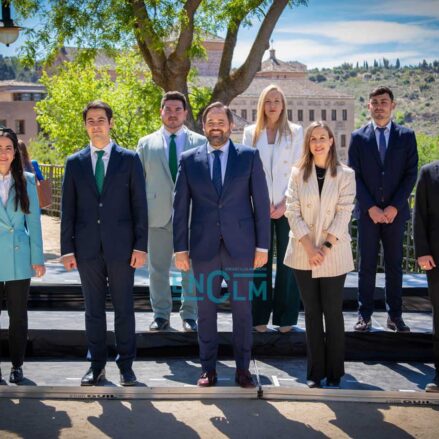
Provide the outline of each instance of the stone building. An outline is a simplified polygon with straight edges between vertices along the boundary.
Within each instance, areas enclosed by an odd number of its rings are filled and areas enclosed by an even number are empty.
[[[333,130],[336,138],[337,150],[340,160],[347,162],[347,151],[350,135],[354,128],[354,97],[343,94],[335,90],[323,87],[309,80],[306,66],[298,61],[284,62],[277,58],[274,49],[270,49],[269,58],[262,62],[260,70],[246,91],[237,97],[231,102],[230,107],[239,118],[239,122],[233,134],[233,139],[241,142],[244,125],[243,120],[249,124],[255,122],[256,118],[258,98],[263,89],[271,84],[276,84],[284,91],[287,101],[287,115],[289,120],[306,128],[314,120],[325,120]],[[216,76],[210,76],[204,75],[199,77],[199,82],[203,85],[213,87],[216,81]],[[217,57],[204,61],[209,64],[214,63]],[[216,71],[211,65],[211,70]]]
[[[7,127],[12,129],[17,133],[18,137],[26,143],[37,136],[39,129],[36,119],[36,114],[34,110],[35,103],[45,97],[45,86],[34,83],[20,82],[12,80],[0,81],[0,127]]]

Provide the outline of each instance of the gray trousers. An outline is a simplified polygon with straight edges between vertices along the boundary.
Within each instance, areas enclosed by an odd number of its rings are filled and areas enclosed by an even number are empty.
[[[172,298],[169,278],[173,252],[173,242],[172,221],[169,221],[167,225],[163,227],[150,227],[148,233],[148,265],[150,284],[150,297],[154,318],[162,318],[169,319],[172,308]],[[193,277],[192,270],[188,272],[182,272],[182,289],[180,315],[182,319],[197,319],[197,303],[194,283],[189,281]]]

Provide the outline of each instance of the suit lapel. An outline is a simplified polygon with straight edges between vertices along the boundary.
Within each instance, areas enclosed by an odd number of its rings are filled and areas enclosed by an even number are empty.
[[[105,196],[104,195],[112,181],[114,176],[117,172],[120,166],[120,163],[122,159],[122,150],[118,145],[114,143],[112,147],[109,161],[107,169],[105,176],[104,183],[101,196]]]
[[[157,133],[158,134],[157,145],[159,146],[158,151],[160,158],[161,161],[165,171],[170,181],[174,184],[172,177],[170,172],[169,165],[166,153],[167,147],[167,145],[164,133],[163,132],[161,128]]]
[[[395,149],[394,148],[397,144],[397,138],[396,127],[394,123],[393,122],[391,123],[389,139],[387,148],[385,162],[387,161],[388,154],[391,150]]]
[[[218,195],[211,178],[208,153],[207,150],[207,143],[198,148],[197,155],[197,161],[200,163],[202,179],[206,182],[206,186],[211,188],[211,190],[216,197],[218,197]]]
[[[369,140],[368,144],[370,145],[370,149],[371,149],[370,153],[374,156],[380,167],[383,167],[379,153],[378,146],[376,139],[376,137],[372,122],[371,122],[368,127],[369,133]]]
[[[186,151],[192,148],[193,142],[191,131],[189,129],[185,128],[185,138],[184,151]]]
[[[89,145],[80,155],[80,161],[83,173],[86,181],[91,187],[97,198],[98,196],[97,188],[96,183],[92,167],[91,154],[91,149]]]
[[[12,182],[9,192],[8,199],[5,207],[0,199],[0,222],[1,222],[6,225],[4,226],[10,227],[11,225],[11,219],[8,213],[8,210],[14,208],[15,198],[15,191]]]
[[[225,175],[222,192],[222,196],[225,193],[234,175],[236,175],[236,171],[238,167],[239,161],[239,149],[235,146],[231,140],[230,141],[228,155]]]

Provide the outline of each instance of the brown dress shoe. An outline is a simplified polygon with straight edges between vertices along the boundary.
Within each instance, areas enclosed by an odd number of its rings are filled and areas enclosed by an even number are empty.
[[[213,371],[203,372],[198,380],[197,385],[201,387],[209,387],[214,386],[217,382],[217,375],[215,370],[211,370]]]
[[[237,369],[235,376],[235,382],[242,388],[255,388],[257,384],[255,384],[251,374],[248,370]]]

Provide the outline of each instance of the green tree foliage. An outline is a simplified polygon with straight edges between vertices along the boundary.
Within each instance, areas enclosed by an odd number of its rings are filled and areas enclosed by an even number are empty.
[[[137,45],[144,61],[150,70],[152,80],[165,91],[177,90],[189,96],[188,80],[193,57],[206,55],[202,42],[209,35],[225,32],[225,43],[220,64],[218,79],[212,90],[210,101],[221,100],[227,105],[238,95],[247,89],[258,69],[276,23],[287,6],[307,5],[308,0],[159,0],[50,0],[46,1],[28,0],[12,0],[17,13],[26,18],[36,16],[40,18],[41,26],[36,29],[27,29],[28,40],[25,50],[26,58],[32,62],[40,56],[54,57],[65,43],[87,49],[91,57],[100,49],[117,50]],[[256,26],[260,24],[246,60],[237,70],[231,68],[239,30],[244,27]],[[189,125],[194,127],[197,116],[189,108]]]
[[[39,70],[33,67],[25,66],[22,65],[17,57],[4,57],[0,54],[0,80],[14,80],[26,82],[37,82],[40,76]]]
[[[419,168],[422,166],[435,160],[439,160],[439,136],[429,136],[419,132],[416,136],[417,140],[419,159]]]
[[[48,136],[58,152],[60,157],[64,158],[73,152],[83,148],[88,142],[82,118],[82,110],[89,101],[100,99],[108,103],[113,108],[115,125],[112,131],[112,138],[121,145],[131,149],[135,148],[140,137],[157,129],[160,124],[159,111],[159,104],[161,97],[161,90],[153,83],[149,74],[144,72],[138,56],[132,52],[116,57],[116,77],[114,81],[111,77],[106,66],[96,70],[93,61],[80,59],[71,63],[65,63],[56,75],[50,76],[44,73],[41,80],[42,84],[46,86],[47,92],[47,98],[36,104],[37,119],[44,133]]]

